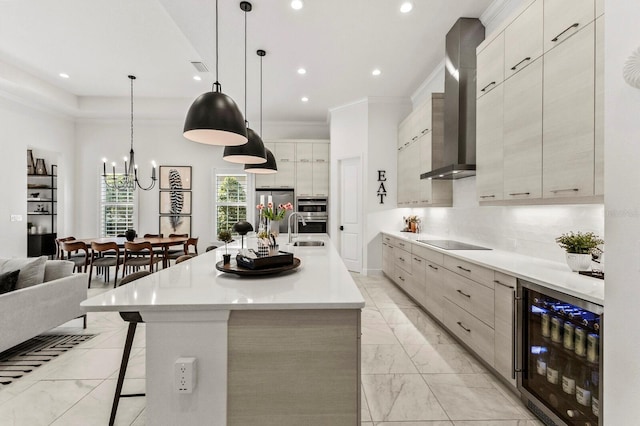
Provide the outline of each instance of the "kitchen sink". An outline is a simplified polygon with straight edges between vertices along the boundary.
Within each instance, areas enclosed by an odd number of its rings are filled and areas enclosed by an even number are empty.
[[[293,244],[293,246],[306,246],[313,247],[324,246],[324,242],[322,241],[295,241]]]

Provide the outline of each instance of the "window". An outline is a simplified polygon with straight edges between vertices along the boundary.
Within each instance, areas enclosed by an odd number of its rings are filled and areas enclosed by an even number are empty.
[[[115,236],[125,233],[127,229],[134,229],[134,192],[132,188],[122,189],[115,189],[105,184],[105,179],[100,176],[101,193],[100,210],[101,221],[100,226],[100,235],[104,237]],[[115,174],[115,181],[122,181],[125,175],[119,174]],[[113,175],[108,175],[107,180],[111,184],[114,178]]]
[[[240,220],[247,220],[247,174],[216,174],[216,236],[220,230],[232,230],[233,225]]]

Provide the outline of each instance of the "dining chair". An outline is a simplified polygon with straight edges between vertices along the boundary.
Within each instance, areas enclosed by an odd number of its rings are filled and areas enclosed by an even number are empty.
[[[144,322],[139,312],[118,312],[123,320],[129,323],[126,339],[114,396],[109,422],[109,426],[114,426],[119,401],[121,397],[134,397],[145,396],[145,393],[131,394],[121,394],[125,377],[136,329],[138,323],[144,323]],[[124,285],[150,274],[150,271],[139,271],[122,278],[119,285],[120,286]]]
[[[155,255],[153,248],[150,242],[146,241],[138,242],[130,242],[126,241],[124,245],[125,249],[124,254],[123,270],[122,275],[124,277],[128,267],[131,270],[137,270],[141,267],[149,267],[150,272],[154,272],[154,265],[157,271],[157,263],[161,262],[162,258]]]
[[[72,241],[76,239],[75,237],[71,236],[67,237],[59,238],[55,239],[56,245],[56,259],[59,260],[63,260],[64,253],[63,252],[61,247],[61,243],[63,242]]]
[[[176,257],[172,255],[178,254],[178,256],[185,253],[183,249],[169,249],[167,253],[168,253],[168,257],[171,259],[175,259]],[[173,234],[169,234],[169,238],[176,237],[181,237],[188,238],[189,234],[175,234],[171,233]]]
[[[208,252],[216,249],[219,247],[216,245],[211,245],[207,247],[205,251]]]
[[[70,261],[74,263],[74,272],[86,272],[86,268],[89,263],[89,259],[87,247],[84,242],[71,240],[69,241],[64,241],[59,244],[61,244],[62,258]],[[85,254],[78,253],[82,251]],[[65,252],[67,253],[65,258]]]
[[[192,258],[196,256],[196,254],[183,254],[176,259],[176,264],[178,264],[191,259]]]
[[[164,256],[164,249],[162,248],[154,248],[153,250],[155,255],[161,258],[161,260]],[[143,238],[164,238],[164,236],[162,233],[156,234],[150,234],[148,233],[143,235]]]
[[[170,251],[167,257],[168,261],[172,260],[176,260],[180,257],[186,255],[198,256],[198,251],[197,246],[199,237],[191,237],[185,242],[182,250],[175,250],[172,252]],[[193,247],[193,251],[190,250],[190,247]]]
[[[91,282],[92,274],[94,265],[99,270],[103,268],[105,272],[105,282],[109,283],[109,271],[111,266],[115,266],[114,285],[114,289],[116,286],[119,266],[123,264],[124,259],[120,257],[120,251],[118,245],[114,242],[104,242],[106,243],[91,242],[91,255],[89,273],[89,283]]]

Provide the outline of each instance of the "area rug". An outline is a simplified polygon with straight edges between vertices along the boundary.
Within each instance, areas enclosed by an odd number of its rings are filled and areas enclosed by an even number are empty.
[[[14,347],[4,352],[0,353],[0,385],[8,385],[62,354],[73,348],[79,344],[87,341],[95,336],[94,334],[72,335],[46,334],[37,336]]]

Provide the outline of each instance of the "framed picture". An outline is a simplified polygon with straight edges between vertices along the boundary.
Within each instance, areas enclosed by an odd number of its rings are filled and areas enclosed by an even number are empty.
[[[163,166],[159,166],[160,180],[160,190],[192,190],[191,179],[192,166]]]
[[[170,234],[187,234],[191,235],[191,216],[159,216],[159,232],[166,236]]]
[[[160,191],[159,204],[159,211],[160,215],[191,215],[192,208],[191,199],[192,201],[191,191]]]

